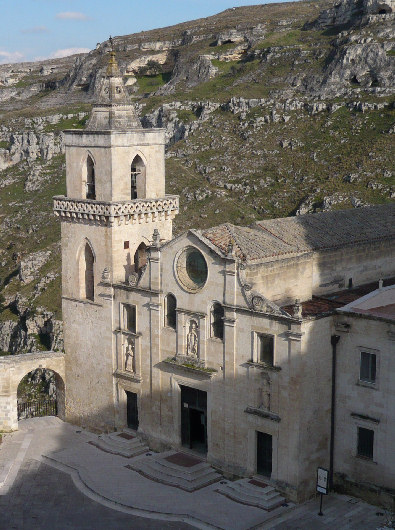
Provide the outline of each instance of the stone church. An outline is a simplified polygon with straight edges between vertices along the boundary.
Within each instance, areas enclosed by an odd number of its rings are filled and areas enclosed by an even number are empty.
[[[383,341],[367,336],[360,344],[358,334],[340,361],[351,373],[348,389],[341,388],[335,396],[336,352],[353,337],[355,312],[340,309],[379,287],[385,290],[395,275],[395,207],[388,205],[262,221],[246,228],[225,224],[205,230],[190,230],[174,239],[171,222],[178,213],[179,197],[165,194],[165,137],[163,129],[143,129],[128,98],[113,52],[86,130],[65,130],[67,195],[54,197],[54,211],[61,221],[63,290],[62,295],[66,368],[66,420],[88,428],[108,432],[128,428],[136,431],[153,449],[176,448],[197,452],[226,474],[241,476],[262,475],[292,499],[301,500],[314,493],[316,466],[328,467],[332,476],[353,483],[367,466],[370,481],[389,491],[395,483],[394,415],[386,417],[390,397],[376,414],[358,408],[358,392],[367,393],[366,406],[386,388],[394,400],[395,357],[394,352],[395,314],[378,317],[368,321],[382,326]],[[360,377],[373,377],[373,356],[380,348],[380,366],[375,364],[374,377],[383,369],[392,374],[392,385],[381,375],[380,391]],[[347,407],[349,392],[354,395],[355,409],[341,414],[346,439],[336,427],[335,406]],[[392,290],[381,305],[388,305]],[[351,463],[345,468],[344,454]],[[356,354],[346,362],[345,354]]]

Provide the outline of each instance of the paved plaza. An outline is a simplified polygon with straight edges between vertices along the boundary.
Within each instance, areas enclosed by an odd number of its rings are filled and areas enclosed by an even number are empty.
[[[101,451],[91,443],[98,439],[96,435],[79,429],[56,418],[49,417],[20,421],[20,430],[6,437],[0,449],[0,530],[75,529],[156,529],[219,528],[232,530],[263,529],[376,529],[384,525],[387,514],[383,510],[346,496],[331,495],[324,500],[324,516],[318,517],[319,500],[315,499],[296,507],[290,503],[269,512],[233,501],[218,493],[214,484],[189,492],[153,481],[127,468],[124,458]]]

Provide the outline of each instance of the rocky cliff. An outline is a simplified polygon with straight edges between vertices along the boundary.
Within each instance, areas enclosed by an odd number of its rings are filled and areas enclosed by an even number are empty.
[[[385,202],[395,198],[394,116],[395,62],[394,0],[346,0],[335,3],[322,0],[252,6],[227,10],[215,16],[161,29],[113,38],[118,60],[127,88],[145,127],[165,127],[167,142],[167,191],[181,195],[181,211],[175,223],[175,231],[189,227],[203,228],[226,221],[246,225],[258,219]],[[62,129],[84,127],[106,65],[109,42],[103,42],[88,54],[43,62],[0,65],[0,351],[7,353],[62,348],[60,298],[59,226],[52,214],[51,196],[65,193]]]

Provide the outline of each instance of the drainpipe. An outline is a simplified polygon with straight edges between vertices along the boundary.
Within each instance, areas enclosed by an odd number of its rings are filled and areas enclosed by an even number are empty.
[[[331,418],[330,441],[330,452],[329,475],[329,488],[333,491],[333,483],[334,461],[334,448],[335,426],[335,417],[336,395],[336,367],[337,345],[341,337],[337,335],[331,335],[332,355],[332,384],[331,407]]]

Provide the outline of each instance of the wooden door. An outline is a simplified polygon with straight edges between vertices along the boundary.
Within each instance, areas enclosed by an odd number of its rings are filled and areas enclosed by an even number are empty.
[[[257,432],[257,473],[265,476],[270,477],[272,472],[272,436],[266,433]]]
[[[137,394],[132,392],[126,392],[127,398],[127,424],[129,428],[136,430],[138,429],[139,422],[138,417],[138,413]]]

